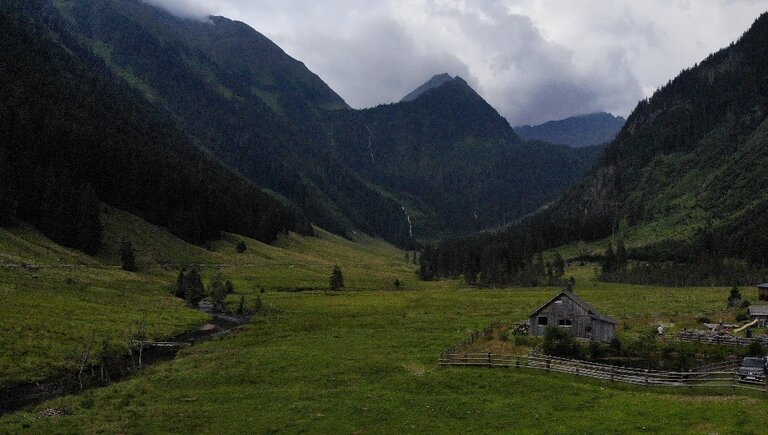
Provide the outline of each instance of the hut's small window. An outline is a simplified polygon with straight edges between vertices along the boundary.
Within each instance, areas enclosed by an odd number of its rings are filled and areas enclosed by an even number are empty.
[[[590,333],[592,332],[592,327],[590,326],[588,326],[585,328],[585,332]]]
[[[558,324],[561,326],[572,326],[572,320],[567,318],[563,318],[558,320]]]
[[[557,305],[560,305],[564,302],[561,300],[556,300],[554,303]]]
[[[538,317],[538,325],[542,326],[546,326],[548,323],[548,318],[546,317]]]

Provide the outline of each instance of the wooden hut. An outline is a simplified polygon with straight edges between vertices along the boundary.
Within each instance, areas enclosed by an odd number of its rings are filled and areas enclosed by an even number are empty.
[[[583,299],[575,294],[568,287],[530,315],[529,319],[530,333],[534,336],[543,336],[547,326],[555,325],[569,331],[575,338],[590,339],[606,342],[610,341],[615,337],[617,322],[613,319],[603,315]]]
[[[765,327],[768,322],[768,305],[750,305],[748,309],[749,310],[749,314],[752,320],[758,320],[757,327]]]

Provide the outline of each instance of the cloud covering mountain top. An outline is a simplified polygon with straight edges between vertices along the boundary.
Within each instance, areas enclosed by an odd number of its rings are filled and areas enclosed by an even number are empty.
[[[534,124],[584,113],[606,111],[626,116],[640,98],[647,96],[679,72],[732,41],[745,31],[766,7],[765,0],[649,0],[645,1],[549,0],[336,0],[332,2],[267,0],[145,0],[186,18],[204,19],[209,14],[222,15],[248,23],[315,71],[353,107],[368,107],[397,100],[437,73],[462,76],[513,124]]]

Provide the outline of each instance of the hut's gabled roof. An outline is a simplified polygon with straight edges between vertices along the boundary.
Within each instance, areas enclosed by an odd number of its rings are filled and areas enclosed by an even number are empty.
[[[575,293],[563,290],[539,308],[529,315],[529,317],[536,315],[555,301],[563,297],[570,298],[575,303],[580,306],[595,318],[608,323],[617,324],[618,322],[612,318],[601,314],[590,304],[582,298],[575,294]]]
[[[750,317],[751,316],[768,316],[768,305],[750,305],[748,308]]]

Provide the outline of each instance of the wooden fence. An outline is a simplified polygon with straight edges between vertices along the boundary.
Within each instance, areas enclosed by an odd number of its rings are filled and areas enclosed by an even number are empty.
[[[486,367],[523,368],[570,374],[636,385],[675,387],[706,387],[715,388],[722,387],[751,389],[768,393],[768,383],[766,379],[749,381],[739,379],[735,369],[725,370],[713,366],[701,371],[676,372],[629,368],[597,363],[546,356],[528,355],[501,355],[490,353],[444,353],[439,360],[440,366],[465,366]],[[728,362],[731,368],[734,363]]]
[[[694,331],[682,331],[679,336],[679,341],[696,342],[710,344],[738,346],[748,346],[756,341],[764,345],[768,345],[768,337],[763,336],[752,338],[744,338],[727,335],[715,335]]]

